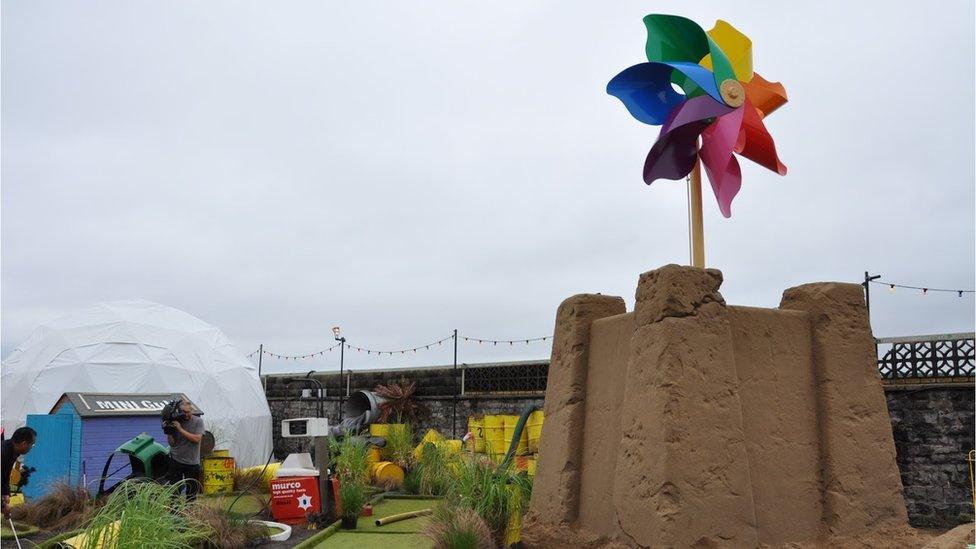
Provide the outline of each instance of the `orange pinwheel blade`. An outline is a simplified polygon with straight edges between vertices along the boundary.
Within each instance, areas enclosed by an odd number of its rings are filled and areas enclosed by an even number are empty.
[[[785,89],[781,83],[766,81],[759,73],[754,73],[751,81],[744,83],[745,92],[747,97],[754,107],[758,109],[763,117],[767,116],[787,102],[787,97]]]

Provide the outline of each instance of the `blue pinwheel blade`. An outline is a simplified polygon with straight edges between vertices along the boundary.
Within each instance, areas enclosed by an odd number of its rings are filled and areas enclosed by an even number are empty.
[[[671,85],[672,67],[659,63],[641,63],[626,69],[610,80],[607,86],[607,93],[620,99],[631,114],[640,121],[652,125],[660,125],[664,123],[673,109],[685,100],[685,96],[673,89]]]
[[[672,72],[678,71],[694,82],[711,97],[717,101],[723,102],[710,71],[694,63],[676,62],[663,63],[649,62],[635,65],[626,69],[613,78],[607,85],[607,93],[620,99],[632,115],[641,122],[652,125],[661,125],[666,121],[673,109],[685,101],[686,96],[676,91],[672,86]]]

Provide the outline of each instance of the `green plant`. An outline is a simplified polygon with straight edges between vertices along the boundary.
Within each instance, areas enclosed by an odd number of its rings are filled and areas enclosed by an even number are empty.
[[[77,528],[91,517],[99,505],[83,486],[70,484],[65,482],[57,482],[52,484],[44,496],[34,501],[28,501],[11,509],[11,516],[14,520],[23,522],[49,530],[58,532]]]
[[[459,460],[455,468],[456,474],[450,486],[449,499],[454,504],[474,510],[484,521],[490,529],[495,540],[499,545],[503,545],[506,531],[513,517],[521,515],[531,495],[531,483],[524,473],[515,472],[508,467],[496,467],[489,461],[479,456],[471,455]]]
[[[340,480],[339,499],[342,512],[341,515],[344,528],[355,528],[356,521],[363,506],[366,502],[366,485],[354,478],[349,478],[344,481]]]
[[[419,474],[419,482],[418,493],[424,495],[446,495],[453,480],[453,461],[446,446],[425,442],[422,453],[414,468]]]
[[[269,489],[268,484],[264,481],[265,472],[258,468],[250,468],[246,469],[235,469],[233,474],[234,476],[234,491],[246,491],[249,493],[267,493]]]
[[[368,461],[368,443],[362,438],[351,436],[347,433],[343,438],[338,440],[334,438],[330,439],[330,451],[334,459],[336,476],[340,479],[340,483],[349,479],[353,479],[364,484],[368,484],[370,479],[370,465]]]
[[[247,519],[228,513],[221,509],[198,501],[189,504],[185,507],[184,512],[187,522],[200,528],[208,533],[205,539],[201,540],[200,545],[207,549],[243,549],[258,541],[265,539],[270,535],[268,527],[263,524],[251,522]]]
[[[420,494],[421,486],[421,471],[416,467],[405,472],[403,486],[403,490],[408,494],[415,495]]]
[[[409,382],[403,378],[400,381],[378,386],[374,389],[376,394],[386,400],[380,404],[380,423],[403,422],[418,425],[430,417],[430,411],[426,406],[414,398],[416,387],[415,382]]]
[[[482,518],[472,509],[458,505],[444,504],[437,508],[428,521],[423,531],[423,535],[432,540],[434,549],[495,549],[495,544],[492,537],[492,533]]]
[[[412,468],[414,460],[413,450],[414,448],[414,435],[413,430],[409,424],[401,424],[396,426],[391,425],[389,433],[386,439],[386,446],[381,449],[381,454],[385,459],[398,465],[406,471]]]
[[[191,547],[213,538],[207,526],[187,516],[185,499],[177,494],[183,483],[162,485],[150,482],[124,481],[119,484],[103,506],[87,524],[84,531],[85,540],[78,549],[94,549],[104,547],[156,547],[160,548]]]

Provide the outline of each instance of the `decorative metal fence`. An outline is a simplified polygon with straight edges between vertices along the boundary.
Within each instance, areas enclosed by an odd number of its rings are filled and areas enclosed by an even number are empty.
[[[906,379],[942,379],[960,381],[972,380],[976,372],[976,333],[957,333],[936,335],[887,338],[880,338],[876,340],[878,347],[878,367],[882,378],[887,380]]]
[[[545,391],[547,383],[549,361],[544,359],[539,361],[526,361],[515,364],[466,367],[462,370],[462,394],[476,393],[540,393]]]

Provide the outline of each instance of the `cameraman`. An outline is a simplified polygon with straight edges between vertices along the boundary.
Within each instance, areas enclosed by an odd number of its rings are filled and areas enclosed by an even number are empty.
[[[186,495],[189,500],[195,499],[200,489],[201,470],[200,461],[200,442],[205,431],[203,420],[193,414],[193,407],[188,401],[180,401],[179,406],[179,413],[177,420],[163,423],[164,431],[168,431],[167,436],[170,447],[168,472],[166,476],[169,483],[176,483],[186,479]]]
[[[2,461],[2,470],[0,470],[0,483],[2,483],[2,516],[7,516],[9,511],[10,489],[10,475],[17,459],[21,456],[29,452],[36,442],[37,433],[31,427],[20,427],[13,432],[11,439],[3,441],[0,445],[0,461]]]

